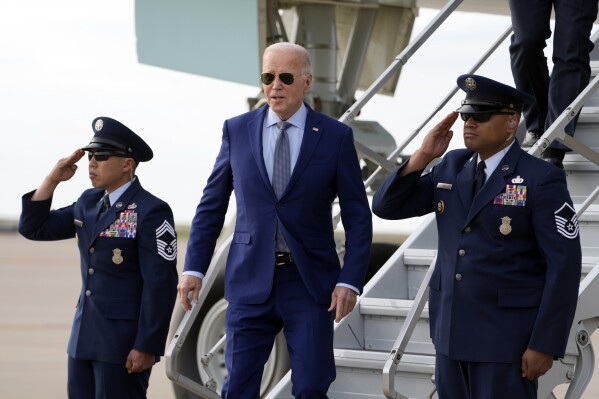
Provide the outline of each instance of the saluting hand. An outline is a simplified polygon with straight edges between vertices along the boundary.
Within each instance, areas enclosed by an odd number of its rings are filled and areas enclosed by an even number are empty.
[[[353,310],[357,301],[357,296],[356,292],[349,288],[342,286],[336,286],[332,294],[331,298],[331,302],[330,306],[328,310],[330,312],[336,310],[335,322],[339,323],[343,318]]]
[[[54,191],[59,183],[68,180],[73,177],[77,169],[76,163],[84,156],[85,152],[78,148],[77,150],[67,157],[59,160],[30,199],[36,201],[46,200],[52,197]]]
[[[81,149],[77,149],[77,150],[67,157],[59,160],[50,173],[48,177],[53,180],[59,182],[66,181],[73,177],[77,169],[76,163],[84,156],[85,152]]]
[[[199,292],[202,286],[202,279],[195,276],[189,275],[183,275],[177,287],[179,294],[179,300],[183,308],[187,311],[191,310],[192,306],[191,302],[189,298],[189,293],[192,292],[192,299],[194,303],[198,303],[199,299]]]
[[[446,151],[453,136],[453,132],[451,128],[457,119],[459,113],[455,112],[450,112],[444,119],[431,129],[424,139],[420,149],[423,153],[433,158],[433,159],[442,156]]]
[[[451,129],[459,114],[455,112],[451,112],[433,128],[429,132],[425,137],[420,147],[413,154],[410,158],[407,164],[401,171],[400,175],[406,175],[412,172],[420,170],[424,170],[429,163],[436,158],[442,156],[446,151],[453,136],[453,132]]]

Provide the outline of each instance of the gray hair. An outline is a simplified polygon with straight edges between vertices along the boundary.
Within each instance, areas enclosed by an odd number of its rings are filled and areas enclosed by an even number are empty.
[[[303,57],[303,61],[302,72],[306,74],[312,74],[311,62],[311,58],[310,54],[304,47],[297,44],[292,43],[288,42],[278,42],[273,44],[272,44],[265,49],[264,54],[265,54],[271,50],[275,50],[292,51],[296,52],[301,53]]]

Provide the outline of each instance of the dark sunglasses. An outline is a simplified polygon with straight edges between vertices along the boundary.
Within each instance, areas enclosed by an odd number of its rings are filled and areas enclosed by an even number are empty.
[[[513,115],[517,114],[513,112],[501,111],[485,111],[487,112],[473,113],[460,113],[460,116],[463,121],[468,121],[471,117],[475,121],[479,123],[483,123],[489,121],[493,115]]]
[[[89,151],[88,152],[88,160],[95,158],[96,161],[100,162],[108,160],[111,157],[123,157],[125,158],[130,157],[126,154],[110,151],[95,151],[91,150]]]
[[[277,75],[281,81],[282,82],[286,85],[292,85],[294,81],[294,75],[291,73],[283,73],[279,74],[267,73],[262,73],[260,76],[261,82],[266,85],[270,85],[274,80]]]

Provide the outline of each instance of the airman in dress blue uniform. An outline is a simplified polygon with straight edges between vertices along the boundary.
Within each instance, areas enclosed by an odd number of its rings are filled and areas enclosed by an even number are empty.
[[[537,379],[551,368],[554,358],[563,357],[576,306],[581,269],[581,249],[577,221],[563,171],[523,151],[514,137],[524,103],[533,101],[532,97],[507,85],[476,75],[463,75],[458,78],[458,86],[467,93],[458,111],[448,115],[428,133],[421,146],[408,161],[388,177],[373,199],[373,212],[384,219],[401,219],[435,212],[439,237],[438,258],[430,283],[429,309],[432,339],[436,350],[436,383],[440,399],[519,398],[536,398]],[[464,121],[463,137],[466,148],[445,152],[453,135],[451,128],[459,114]],[[421,174],[430,162],[444,154],[442,161],[427,173]]]
[[[68,396],[72,399],[101,399],[145,398],[152,366],[163,354],[176,294],[177,276],[176,266],[177,246],[172,212],[168,204],[144,190],[134,173],[139,163],[148,161],[154,156],[151,148],[137,135],[123,124],[111,118],[99,117],[92,122],[94,135],[88,145],[58,162],[37,190],[23,195],[19,232],[28,239],[43,241],[58,240],[76,237],[80,253],[82,285],[68,346]],[[51,211],[52,196],[58,184],[71,178],[77,170],[76,164],[86,153],[89,159],[89,176],[94,188],[84,191],[74,204]]]

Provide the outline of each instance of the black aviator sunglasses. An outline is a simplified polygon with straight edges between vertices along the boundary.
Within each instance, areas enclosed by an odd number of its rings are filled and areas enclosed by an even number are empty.
[[[108,160],[111,156],[118,157],[122,157],[126,158],[129,157],[127,154],[110,151],[97,151],[89,150],[88,153],[88,160],[95,158],[96,161],[100,162]]]
[[[260,76],[261,82],[266,85],[270,85],[274,80],[277,75],[281,81],[282,82],[286,85],[292,85],[294,81],[294,77],[296,77],[291,73],[282,73],[278,74],[268,73],[262,73]]]
[[[475,121],[479,123],[483,123],[489,121],[493,115],[513,115],[517,114],[513,112],[501,111],[484,111],[486,112],[474,113],[460,113],[460,116],[463,121],[468,121],[471,117]]]

